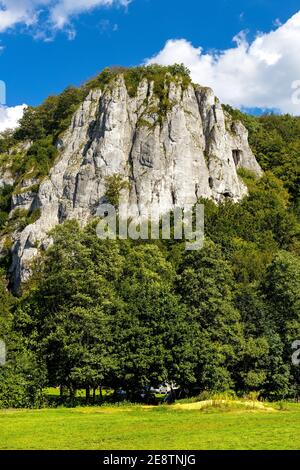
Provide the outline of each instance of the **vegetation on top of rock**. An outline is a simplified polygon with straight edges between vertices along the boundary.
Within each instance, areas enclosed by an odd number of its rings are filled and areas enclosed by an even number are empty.
[[[137,96],[136,95],[138,88],[142,80],[146,79],[150,82],[154,82],[154,94],[163,100],[166,85],[172,81],[180,81],[185,89],[191,83],[190,72],[183,64],[177,64],[170,66],[162,66],[155,64],[152,65],[135,67],[130,68],[122,67],[114,67],[105,69],[95,78],[88,82],[85,86],[89,89],[100,88],[104,89],[104,87],[112,83],[118,76],[123,75],[128,92],[131,97]]]
[[[169,66],[163,66],[155,64],[130,68],[119,67],[107,68],[98,76],[84,86],[89,89],[94,89],[98,88],[105,89],[106,86],[112,85],[117,78],[121,75],[123,76],[128,93],[131,98],[136,96],[138,88],[142,81],[146,79],[149,83],[153,83],[153,94],[158,100],[158,106],[150,110],[158,116],[158,122],[161,122],[168,111],[172,108],[172,104],[169,99],[169,87],[172,82],[180,83],[183,91],[192,83],[189,70],[182,64],[176,64]],[[140,125],[153,126],[145,120],[141,119],[139,122]]]
[[[14,138],[18,141],[33,141],[40,140],[50,135],[55,139],[64,131],[69,127],[73,115],[80,103],[85,99],[87,92],[84,88],[68,87],[60,95],[48,97],[40,106],[34,107],[29,107],[25,110],[18,129],[14,132]]]

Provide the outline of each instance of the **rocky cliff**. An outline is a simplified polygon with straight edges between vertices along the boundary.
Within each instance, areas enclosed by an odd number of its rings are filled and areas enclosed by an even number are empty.
[[[12,197],[12,213],[18,209],[40,209],[40,219],[13,234],[12,263],[10,270],[15,287],[30,274],[30,263],[40,250],[47,247],[50,242],[48,232],[56,225],[74,217],[84,225],[94,216],[100,203],[107,200],[107,180],[114,175],[128,183],[128,191],[124,191],[122,197],[127,199],[131,217],[145,216],[152,203],[158,205],[161,213],[177,207],[196,203],[200,197],[210,198],[218,202],[228,199],[238,202],[248,192],[237,173],[238,168],[248,169],[260,176],[261,170],[248,144],[248,133],[241,123],[235,122],[227,115],[211,89],[190,84],[184,86],[180,79],[167,82],[167,103],[162,114],[160,99],[154,92],[154,83],[146,78],[142,79],[134,97],[128,93],[124,77],[120,73],[108,87],[91,90],[73,117],[70,127],[57,142],[59,155],[47,178],[43,180],[36,194],[31,188],[36,184],[35,178],[22,181],[22,190]],[[12,178],[6,172],[2,177],[2,184]]]

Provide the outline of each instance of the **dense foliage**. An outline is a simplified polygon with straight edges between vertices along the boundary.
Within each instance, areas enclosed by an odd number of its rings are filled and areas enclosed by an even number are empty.
[[[21,350],[16,358],[15,344],[12,340],[12,361],[31,357],[30,384],[23,382],[16,405],[41,404],[41,389],[47,385],[61,387],[71,400],[77,389],[86,388],[88,399],[92,390],[105,387],[126,390],[129,397],[135,400],[141,390],[165,382],[176,383],[190,395],[205,391],[234,391],[240,394],[255,392],[268,399],[296,398],[299,393],[299,370],[291,364],[292,344],[300,335],[300,296],[299,221],[290,209],[288,193],[281,182],[270,173],[258,181],[247,175],[251,195],[238,205],[229,203],[219,206],[206,201],[206,243],[203,250],[187,253],[183,242],[164,242],[101,241],[96,237],[95,222],[82,230],[75,221],[67,222],[53,231],[54,243],[36,264],[33,277],[23,289],[22,295],[12,304],[6,300],[6,315],[2,320],[20,340]],[[3,368],[20,391],[19,375],[15,377],[15,369]],[[28,381],[27,361],[24,373]],[[11,297],[3,290],[2,296]]]
[[[279,178],[283,181],[290,194],[292,202],[294,202],[299,215],[300,205],[300,117],[295,117],[288,115],[265,115],[260,117],[256,117],[244,114],[227,106],[223,107],[230,113],[233,118],[242,121],[249,131],[249,142],[263,170],[270,170]]]
[[[147,79],[149,82],[153,81],[154,85],[154,92],[161,100],[165,97],[166,85],[172,81],[179,79],[185,88],[191,83],[190,72],[182,63],[164,67],[159,65],[154,64],[152,65],[131,68],[117,67],[104,69],[97,77],[90,81],[84,86],[88,89],[99,88],[103,88],[107,85],[111,84],[121,74],[123,75],[128,92],[131,97],[136,95],[138,87],[143,79]]]
[[[297,398],[300,394],[300,368],[292,364],[292,343],[300,337],[300,244],[299,237],[300,215],[299,179],[300,163],[300,119],[289,116],[265,116],[257,118],[226,107],[233,118],[242,120],[249,130],[250,142],[266,174],[259,180],[246,170],[239,173],[249,188],[249,195],[239,205],[227,202],[218,206],[210,201],[204,201],[206,242],[202,250],[188,253],[183,242],[165,242],[101,241],[96,237],[95,221],[82,230],[74,220],[67,222],[53,231],[54,243],[35,264],[33,276],[16,299],[6,289],[5,273],[1,273],[0,292],[0,335],[8,346],[8,363],[0,369],[0,406],[40,406],[44,399],[42,392],[45,386],[61,387],[62,400],[72,400],[77,389],[86,388],[88,400],[92,390],[105,387],[125,390],[132,400],[139,399],[141,391],[164,382],[175,383],[190,396],[206,391],[234,391],[239,394],[256,393],[267,399]],[[106,70],[79,92],[69,88],[62,96],[49,98],[40,108],[28,110],[14,139],[30,139],[34,142],[18,170],[25,172],[34,165],[38,174],[47,173],[55,156],[53,144],[58,135],[67,127],[70,117],[87,89],[108,84],[118,71]],[[148,74],[157,79],[157,94],[161,89],[161,68],[153,66],[124,71],[127,85],[134,95],[139,80]],[[0,193],[0,229],[14,222],[7,220],[12,189],[3,188]],[[124,183],[118,180],[107,180],[107,197],[111,202]],[[177,66],[167,70],[171,77],[179,76],[189,81],[188,72]]]

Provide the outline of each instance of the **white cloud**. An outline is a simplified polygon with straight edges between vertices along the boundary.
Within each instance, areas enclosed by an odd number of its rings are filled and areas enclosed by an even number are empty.
[[[18,24],[23,24],[27,26],[31,26],[37,22],[40,8],[42,8],[46,5],[50,4],[51,0],[0,0],[0,32],[3,32],[10,28],[14,27]]]
[[[260,33],[253,42],[249,43],[245,33],[240,33],[234,38],[235,46],[229,49],[215,53],[205,53],[201,47],[195,47],[185,39],[169,40],[161,51],[153,58],[147,59],[146,63],[158,63],[164,65],[175,63],[184,63],[191,71],[193,80],[198,83],[212,87],[222,101],[236,107],[253,107],[279,109],[283,112],[289,112],[293,114],[300,114],[300,106],[297,101],[292,99],[293,94],[292,85],[296,80],[300,80],[300,64],[299,55],[300,33],[300,11],[284,24],[279,26],[274,30],[268,33]]]
[[[127,7],[131,0],[59,0],[51,10],[50,17],[52,22],[57,28],[61,29],[68,23],[71,16],[79,14],[83,12],[87,12],[97,7],[110,7],[118,4],[122,6]]]
[[[7,129],[12,129],[16,128],[20,119],[22,118],[24,110],[26,107],[26,105],[21,105],[14,107],[8,107],[0,105],[0,132],[2,132]]]
[[[5,31],[18,25],[24,25],[28,27],[42,28],[42,30],[58,30],[63,29],[69,24],[72,17],[81,13],[88,12],[97,7],[105,7],[120,6],[127,7],[131,0],[0,0],[0,33]],[[40,19],[43,12],[43,21]],[[67,32],[71,31],[68,28]],[[47,19],[45,20],[45,14]]]

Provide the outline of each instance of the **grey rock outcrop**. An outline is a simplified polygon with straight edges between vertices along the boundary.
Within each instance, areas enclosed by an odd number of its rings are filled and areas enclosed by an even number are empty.
[[[12,186],[14,183],[14,179],[9,170],[5,169],[0,170],[0,190],[6,186]]]
[[[138,88],[137,95],[133,98],[128,94],[123,77],[119,76],[114,85],[104,89],[91,91],[74,116],[70,127],[58,144],[60,155],[47,179],[43,181],[34,200],[26,193],[20,201],[15,197],[14,207],[32,205],[41,210],[41,218],[15,236],[12,252],[13,256],[11,272],[14,285],[18,286],[22,280],[27,279],[30,273],[30,262],[38,253],[40,247],[47,246],[51,241],[48,236],[49,230],[68,219],[76,219],[83,225],[94,216],[101,201],[105,201],[107,176],[118,175],[129,183],[130,190],[122,195],[129,205],[131,217],[146,216],[152,204],[158,205],[161,213],[189,204],[195,204],[200,197],[212,199],[219,202],[227,198],[237,202],[248,192],[237,173],[237,168],[246,168],[260,175],[261,170],[248,144],[248,134],[242,123],[234,123],[225,115],[212,90],[191,85],[184,89],[180,83],[172,83],[169,87],[169,108],[162,119],[159,112],[160,103],[153,91],[153,84],[143,79]]]
[[[37,204],[36,193],[35,187],[38,186],[38,178],[28,179],[23,181],[20,186],[18,192],[13,193],[11,203],[11,214],[12,216],[15,209],[22,209],[26,210],[31,211],[35,209]]]

